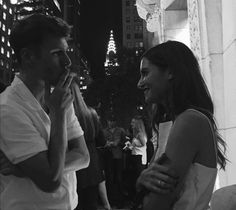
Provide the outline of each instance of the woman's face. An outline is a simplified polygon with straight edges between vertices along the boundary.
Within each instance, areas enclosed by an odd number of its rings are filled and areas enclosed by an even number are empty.
[[[144,93],[145,101],[149,103],[161,103],[166,98],[167,92],[169,86],[168,84],[172,76],[169,72],[168,70],[163,70],[159,67],[151,63],[148,59],[144,57],[141,61],[140,66],[140,79],[137,86],[144,91]]]

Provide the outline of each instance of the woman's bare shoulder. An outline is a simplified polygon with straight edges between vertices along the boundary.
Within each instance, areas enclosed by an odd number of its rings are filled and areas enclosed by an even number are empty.
[[[188,127],[194,126],[198,126],[200,128],[205,127],[209,127],[209,120],[206,115],[205,115],[199,111],[192,109],[187,109],[179,115],[177,117],[175,121],[175,124],[182,124]]]

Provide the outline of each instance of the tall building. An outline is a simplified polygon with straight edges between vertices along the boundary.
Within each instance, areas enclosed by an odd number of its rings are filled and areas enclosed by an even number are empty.
[[[106,60],[104,64],[105,68],[105,74],[108,75],[116,74],[118,73],[118,69],[119,65],[118,63],[116,51],[116,47],[113,35],[113,30],[110,31],[110,36],[108,44],[106,56]]]
[[[5,84],[6,85],[10,83],[12,79],[14,70],[13,65],[12,59],[11,59],[13,52],[13,51],[10,46],[9,40],[9,36],[11,31],[14,15],[14,7],[10,2],[9,0],[0,0],[0,36],[1,40],[0,51],[0,82]]]
[[[136,0],[122,0],[122,15],[123,35],[123,47],[130,49],[137,48],[135,49],[143,48],[144,46],[144,38],[146,33],[147,33],[142,19],[138,16],[137,10],[135,4]]]

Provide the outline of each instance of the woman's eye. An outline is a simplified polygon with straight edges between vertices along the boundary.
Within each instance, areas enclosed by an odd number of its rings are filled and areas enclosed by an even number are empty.
[[[142,77],[146,77],[147,76],[147,72],[143,72],[142,75]]]

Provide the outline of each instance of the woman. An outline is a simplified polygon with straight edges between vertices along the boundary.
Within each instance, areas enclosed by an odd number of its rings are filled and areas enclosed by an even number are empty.
[[[131,149],[131,153],[134,160],[135,165],[138,170],[138,176],[140,173],[144,168],[147,162],[146,146],[147,140],[147,136],[143,120],[140,116],[136,116],[131,120],[132,136],[133,136],[131,144],[128,145],[129,149]]]
[[[135,186],[137,179],[142,171],[144,170],[147,162],[147,155],[146,150],[147,136],[145,128],[143,119],[139,116],[135,116],[131,121],[132,136],[132,140],[125,143],[126,145],[124,149],[127,150],[131,150],[130,160],[130,164],[132,167],[132,176],[130,181],[131,187],[131,196],[135,196],[136,192]]]
[[[157,130],[161,132],[160,128],[163,122],[170,120],[172,122],[168,128],[167,142],[159,145],[158,159],[164,153],[167,158],[162,160],[162,164],[157,164],[157,161],[151,164],[149,168],[142,172],[137,182],[138,189],[145,188],[153,192],[147,194],[144,198],[143,205],[144,210],[172,209],[177,210],[206,210],[211,197],[215,182],[217,171],[217,164],[224,169],[226,165],[225,150],[225,143],[219,135],[213,116],[214,111],[213,107],[213,103],[200,71],[198,63],[195,57],[190,49],[182,43],[175,41],[168,41],[152,48],[145,52],[141,59],[140,70],[140,79],[137,86],[144,91],[145,101],[150,104],[154,104],[154,108],[152,113],[153,119],[153,129]],[[176,173],[179,178],[177,186],[173,188],[175,180],[170,177]]]

